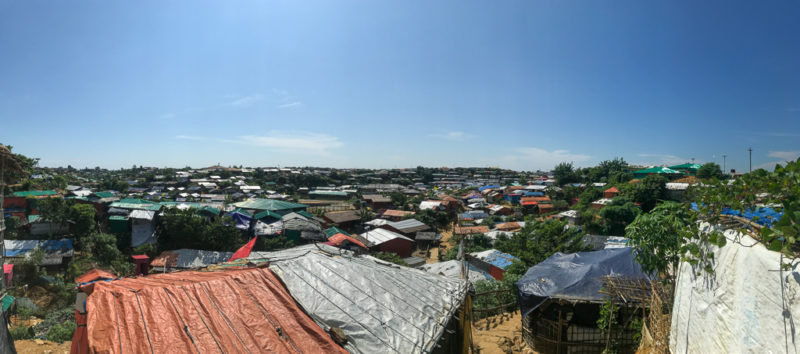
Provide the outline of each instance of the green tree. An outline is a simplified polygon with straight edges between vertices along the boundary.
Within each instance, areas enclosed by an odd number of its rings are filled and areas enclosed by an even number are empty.
[[[523,229],[509,236],[500,235],[494,243],[494,248],[519,258],[528,267],[538,264],[556,252],[562,252],[569,253],[581,251],[585,249],[582,243],[583,233],[573,228],[566,228],[567,223],[555,220],[537,221],[529,219]]]
[[[67,212],[69,216],[67,216],[70,221],[70,231],[75,237],[79,239],[88,235],[95,230],[95,216],[96,212],[94,207],[89,204],[77,204],[77,203],[70,206]]]
[[[624,197],[617,197],[610,203],[600,210],[599,214],[602,219],[602,226],[601,233],[604,235],[621,236],[625,234],[625,227],[637,218],[637,216],[641,213],[641,209]]]
[[[373,253],[373,257],[389,262],[400,265],[404,266],[408,266],[407,262],[405,262],[399,255],[392,253],[382,252],[378,252],[374,254]]]
[[[558,185],[561,186],[565,184],[577,182],[579,178],[571,162],[570,163],[562,162],[555,166],[553,173],[554,176]]]
[[[709,261],[711,256],[702,244],[711,243],[721,247],[725,245],[726,241],[725,237],[715,233],[706,234],[699,232],[696,213],[690,212],[688,205],[674,202],[664,202],[648,213],[640,214],[626,229],[626,235],[630,240],[630,244],[637,249],[635,258],[645,271],[658,273],[671,282],[672,278],[677,272],[678,263],[684,259],[693,265],[701,265],[708,273],[712,271]]]
[[[235,223],[228,217],[210,219],[203,217],[191,209],[183,210],[173,208],[166,210],[160,224],[159,233],[159,247],[163,250],[169,250],[187,248],[216,251],[234,251],[245,243],[242,236],[242,232],[235,227]]]
[[[627,184],[622,187],[621,191],[621,195],[629,198],[633,201],[641,204],[642,210],[647,212],[653,209],[660,200],[666,199],[666,186],[667,180],[665,177],[658,175],[650,175],[641,180],[639,183]]]
[[[712,162],[710,162],[703,165],[697,170],[696,175],[698,178],[705,179],[723,179],[724,175],[719,165]]]

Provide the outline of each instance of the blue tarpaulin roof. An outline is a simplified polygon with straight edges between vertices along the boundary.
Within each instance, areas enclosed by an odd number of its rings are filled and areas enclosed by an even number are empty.
[[[479,187],[478,190],[482,192],[483,191],[487,189],[491,189],[500,188],[503,186],[495,185],[486,185],[488,186]]]
[[[784,213],[785,212],[779,212],[769,207],[763,207],[753,210],[751,209],[743,212],[738,210],[734,210],[730,208],[722,208],[722,215],[727,215],[743,217],[764,226],[771,227],[772,225],[780,220]],[[699,206],[695,203],[691,203],[692,210],[697,211]]]
[[[501,269],[505,269],[507,267],[511,265],[514,260],[519,260],[519,259],[509,254],[502,252],[498,250],[486,250],[488,251],[476,252],[471,254],[472,256]]]
[[[43,249],[46,253],[57,252],[70,252],[73,248],[72,239],[60,239],[56,240],[4,240],[5,248],[5,256],[18,256],[23,255],[37,248]]]
[[[529,269],[526,273],[516,284],[518,298],[522,316],[526,316],[547,300],[553,298],[563,299],[573,301],[598,302],[602,301],[605,295],[600,292],[602,286],[602,278],[606,276],[617,276],[632,279],[648,279],[639,264],[634,261],[634,256],[630,247],[568,254],[556,253],[544,261]]]
[[[721,213],[725,215],[730,215],[743,217],[764,226],[770,227],[783,216],[783,212],[778,212],[771,208],[767,207],[764,207],[753,210],[743,211],[734,210],[729,208],[724,208]]]

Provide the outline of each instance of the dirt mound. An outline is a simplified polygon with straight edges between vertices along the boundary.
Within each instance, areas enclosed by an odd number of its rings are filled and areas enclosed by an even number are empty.
[[[481,354],[493,354],[522,353],[531,354],[536,353],[530,349],[522,338],[522,328],[520,316],[518,310],[517,312],[503,314],[476,321],[473,326],[473,342]]]
[[[59,343],[37,339],[32,340],[19,340],[14,342],[14,344],[18,354],[67,354],[70,352],[71,342],[69,341],[63,343]]]

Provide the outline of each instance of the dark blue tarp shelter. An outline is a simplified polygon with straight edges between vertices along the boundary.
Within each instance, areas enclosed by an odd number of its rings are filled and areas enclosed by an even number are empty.
[[[251,217],[247,215],[237,212],[231,212],[227,214],[236,222],[236,228],[242,230],[247,230],[249,227],[251,219]]]
[[[568,254],[556,253],[542,262],[530,268],[526,273],[516,284],[518,300],[522,316],[526,316],[550,298],[563,299],[569,301],[594,302],[602,302],[605,294],[600,293],[602,286],[602,278],[606,276],[616,276],[633,279],[643,279],[648,278],[642,270],[639,264],[634,261],[634,256],[630,247]]]

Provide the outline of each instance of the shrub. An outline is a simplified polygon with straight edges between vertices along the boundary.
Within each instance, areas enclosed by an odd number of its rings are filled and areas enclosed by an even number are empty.
[[[32,327],[20,326],[15,325],[11,327],[10,332],[11,336],[13,340],[32,339],[34,336],[34,332]]]
[[[60,343],[71,340],[73,336],[76,326],[75,322],[66,322],[54,325],[47,333],[46,338],[47,340]]]

